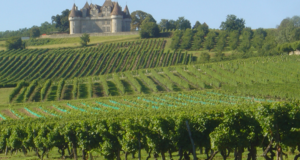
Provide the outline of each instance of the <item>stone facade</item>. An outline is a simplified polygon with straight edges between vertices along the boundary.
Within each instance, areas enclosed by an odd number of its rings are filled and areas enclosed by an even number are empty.
[[[124,32],[131,31],[130,25],[131,19],[130,13],[127,4],[123,11],[117,2],[113,2],[110,0],[105,0],[104,4],[101,6],[94,4],[90,4],[89,5],[87,1],[85,5],[81,10],[78,10],[78,7],[74,4],[69,16],[70,28],[70,34],[89,33],[109,33]]]

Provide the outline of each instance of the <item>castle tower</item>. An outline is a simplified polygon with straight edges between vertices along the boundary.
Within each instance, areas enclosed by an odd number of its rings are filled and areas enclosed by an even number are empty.
[[[126,5],[123,12],[124,16],[123,14],[123,24],[122,29],[124,32],[129,31],[131,31],[131,21],[132,21],[130,13],[127,5]]]
[[[115,3],[113,10],[111,13],[112,25],[112,33],[121,32],[122,32],[122,28],[123,12],[122,12],[120,7],[118,3],[119,2]]]
[[[81,32],[81,28],[80,15],[78,11],[78,9],[75,4],[74,2],[74,4],[71,11],[69,16],[70,28],[70,34],[82,33]]]

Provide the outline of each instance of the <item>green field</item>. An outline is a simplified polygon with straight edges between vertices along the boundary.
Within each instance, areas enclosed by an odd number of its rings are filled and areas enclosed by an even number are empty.
[[[7,105],[9,102],[8,98],[9,100],[9,95],[12,91],[13,90],[15,89],[13,88],[0,88],[0,105]]]
[[[130,36],[91,37],[91,42],[87,48],[79,47],[79,38],[72,38],[44,40],[38,40],[23,50],[0,51],[0,159],[65,159],[74,159],[75,154],[80,159],[88,159],[90,152],[94,159],[125,159],[126,155],[130,159],[138,159],[138,150],[142,152],[142,159],[147,159],[148,154],[153,158],[164,159],[178,159],[182,156],[186,159],[193,158],[191,140],[187,126],[189,126],[198,159],[210,159],[213,152],[217,151],[214,159],[240,159],[251,159],[250,155],[262,160],[262,148],[266,148],[272,142],[271,150],[267,151],[267,156],[272,157],[275,149],[281,145],[284,152],[288,154],[291,160],[294,156],[294,149],[300,145],[298,132],[300,116],[299,108],[300,90],[300,57],[284,55],[260,57],[208,63],[200,63],[199,59],[201,52],[208,52],[203,49],[196,51],[174,51],[170,49],[171,38],[141,39],[136,35]],[[236,54],[231,51],[225,51],[226,55]],[[133,152],[136,158],[131,158]],[[214,50],[210,55],[214,57]]]

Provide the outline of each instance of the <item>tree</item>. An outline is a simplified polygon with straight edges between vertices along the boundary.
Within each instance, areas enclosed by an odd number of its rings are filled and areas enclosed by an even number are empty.
[[[194,36],[193,39],[194,39],[192,47],[193,50],[199,50],[202,46],[202,42],[203,44],[205,34],[203,30],[197,30],[197,31]]]
[[[180,42],[182,35],[182,31],[178,30],[174,32],[172,37],[172,41],[170,47],[172,49],[177,50],[180,46]]]
[[[176,21],[172,20],[169,20],[168,28],[166,29],[171,30],[175,30],[176,28]]]
[[[182,30],[186,30],[184,29],[190,28],[191,30],[191,25],[190,21],[186,19],[183,17],[179,17],[176,21],[176,28]]]
[[[39,27],[35,26],[31,28],[30,33],[30,37],[32,38],[36,38],[40,36],[40,32]]]
[[[224,50],[225,46],[226,48],[226,43],[228,34],[227,31],[222,31],[219,33],[218,40],[216,46],[216,48],[219,54],[220,53]]]
[[[88,45],[87,44],[89,41],[90,43],[90,38],[89,34],[84,33],[80,38],[80,42],[83,47]]]
[[[250,49],[251,45],[251,41],[253,34],[253,30],[252,32],[251,28],[247,28],[249,27],[245,28],[244,28],[242,32],[242,38],[239,48],[243,53],[244,51],[244,53]]]
[[[52,16],[51,19],[52,19],[52,23],[56,24],[55,25],[55,28],[59,30],[57,31],[64,32],[68,32],[69,30],[69,22],[68,18],[69,16],[70,10],[67,9],[61,12],[63,13],[60,15],[57,14],[56,16]]]
[[[22,43],[21,37],[12,37],[7,40],[6,41],[5,47],[6,45],[7,50],[16,49],[24,49],[25,47],[25,43]]]
[[[203,52],[202,54],[201,52],[200,58],[200,62],[209,62],[210,58],[210,56],[208,52]]]
[[[186,29],[183,34],[182,39],[181,45],[181,49],[190,49],[192,44],[193,35],[193,31],[190,29]]]
[[[252,42],[252,46],[256,49],[261,49],[263,45],[266,35],[267,37],[267,33],[263,28],[259,28],[255,30],[254,35]]]
[[[204,32],[204,36],[206,36],[208,34],[209,30],[209,26],[204,22],[203,24],[197,27],[198,32],[199,31],[202,30]]]
[[[224,60],[225,54],[220,51],[219,50],[216,54],[215,52],[215,59],[219,61],[220,61]]]
[[[215,43],[215,39],[217,35],[215,31],[210,31],[207,35],[206,39],[204,43],[204,48],[209,50],[209,51],[214,48]]]
[[[196,21],[195,26],[194,24],[193,29],[196,29],[202,24],[198,21]]]
[[[147,16],[151,14],[148,14],[148,13],[138,10],[131,13],[132,22],[131,20],[131,26],[132,30],[136,30],[136,29],[140,30],[141,28],[142,23]],[[152,15],[151,17],[153,18]]]
[[[42,34],[46,34],[54,31],[55,29],[55,24],[52,24],[46,21],[47,22],[42,23],[40,27],[39,27],[41,35]]]
[[[168,30],[169,22],[169,20],[165,19],[161,19],[161,22],[160,20],[159,26],[160,30]]]
[[[300,17],[296,16],[292,17],[294,18],[287,18],[282,20],[279,26],[277,26],[277,35],[276,39],[278,43],[282,43],[291,42],[295,41],[300,40]]]
[[[240,32],[244,29],[242,28],[245,28],[245,20],[241,18],[241,19],[238,18],[234,15],[227,15],[227,18],[225,22],[222,22],[220,26],[221,30],[231,31],[236,30]]]
[[[153,17],[152,15],[148,14],[146,18],[143,20],[142,25],[144,23],[151,22],[156,23],[156,21]]]
[[[140,33],[140,37],[143,38],[158,37],[159,35],[159,28],[157,24],[156,23],[155,19],[150,15],[148,15],[144,20],[141,27]]]
[[[230,32],[229,39],[229,45],[232,50],[234,50],[238,47],[239,39],[239,31],[238,30],[234,30]]]

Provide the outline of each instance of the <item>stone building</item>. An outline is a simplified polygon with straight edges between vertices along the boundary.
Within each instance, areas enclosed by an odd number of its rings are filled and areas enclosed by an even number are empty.
[[[131,30],[130,26],[131,20],[130,12],[126,4],[124,10],[119,6],[118,2],[113,2],[110,0],[105,0],[104,4],[101,6],[94,4],[89,5],[87,1],[85,5],[81,10],[78,10],[78,7],[74,4],[69,16],[70,28],[70,34],[85,33],[98,33],[104,32],[109,33],[124,32]]]

